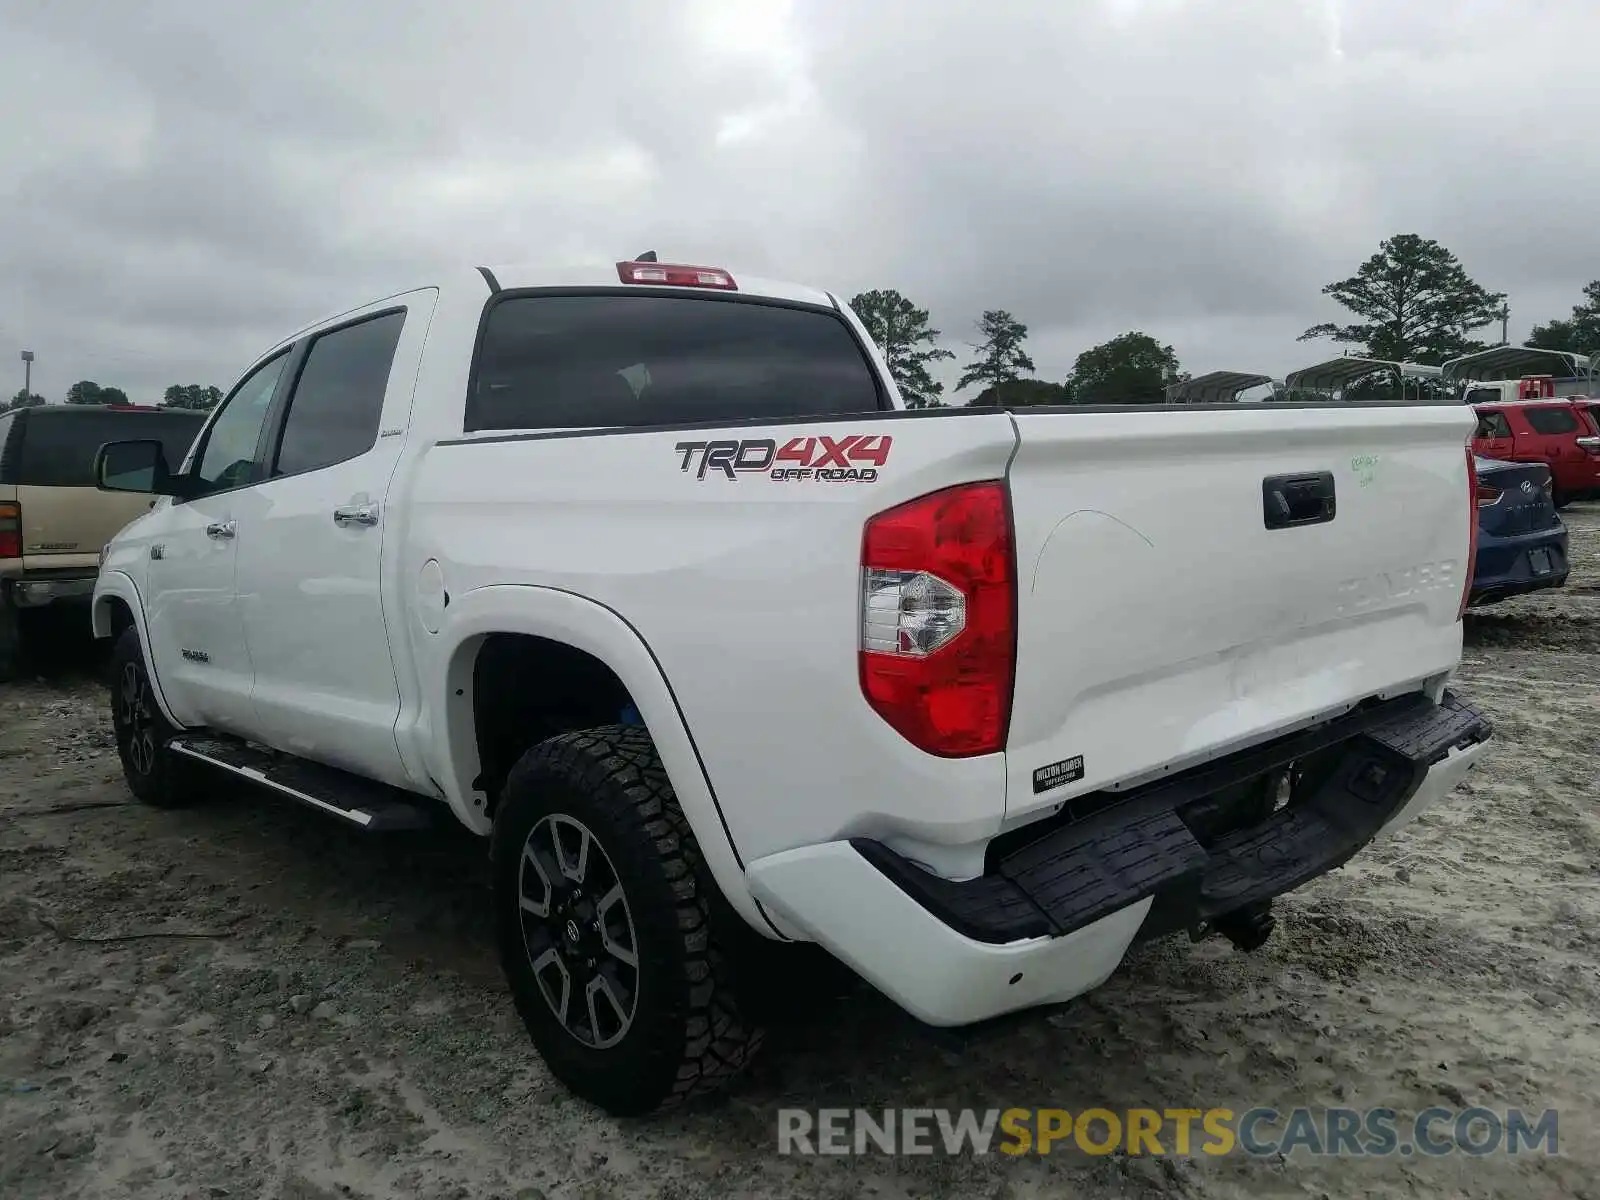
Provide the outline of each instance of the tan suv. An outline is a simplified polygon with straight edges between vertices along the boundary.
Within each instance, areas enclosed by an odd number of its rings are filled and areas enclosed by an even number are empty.
[[[19,611],[60,603],[84,604],[86,620],[102,547],[125,525],[150,507],[152,497],[98,491],[92,473],[97,449],[108,440],[155,438],[164,442],[168,462],[181,463],[204,420],[201,412],[132,406],[69,406],[45,405],[0,413],[0,681],[16,670],[20,650]]]

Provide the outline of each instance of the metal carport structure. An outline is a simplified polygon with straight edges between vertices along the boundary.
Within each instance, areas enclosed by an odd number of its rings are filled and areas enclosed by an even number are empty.
[[[1583,378],[1591,381],[1600,370],[1600,355],[1587,357],[1578,353],[1527,346],[1506,346],[1491,348],[1452,359],[1444,364],[1444,382],[1452,386],[1468,382],[1515,379],[1530,375],[1548,375],[1558,378]]]
[[[1273,378],[1268,375],[1218,370],[1192,379],[1169,384],[1166,389],[1166,402],[1170,404],[1200,404],[1236,402],[1240,394],[1252,387],[1273,383]]]
[[[1341,392],[1352,384],[1371,375],[1387,372],[1399,379],[1403,390],[1407,380],[1416,380],[1420,395],[1421,381],[1441,378],[1442,368],[1425,364],[1351,356],[1340,356],[1290,372],[1285,378],[1285,389],[1292,392],[1298,390],[1328,393]]]

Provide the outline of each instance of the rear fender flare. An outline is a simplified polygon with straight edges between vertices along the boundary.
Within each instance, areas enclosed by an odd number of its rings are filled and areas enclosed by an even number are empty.
[[[556,588],[508,584],[486,586],[452,598],[437,636],[417,631],[422,694],[445,699],[444,722],[425,739],[427,764],[460,821],[483,836],[493,829],[486,795],[472,786],[480,771],[472,696],[475,660],[483,641],[492,634],[525,634],[567,644],[605,663],[627,688],[648,730],[713,877],[728,901],[753,928],[769,937],[779,936],[748,888],[743,864],[724,821],[702,759],[660,665],[638,632],[615,611],[590,599]]]

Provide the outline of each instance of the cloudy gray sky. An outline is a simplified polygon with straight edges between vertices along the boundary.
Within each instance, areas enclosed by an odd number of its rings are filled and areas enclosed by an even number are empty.
[[[462,6],[412,0],[4,0],[0,23],[0,351],[21,386],[20,348],[36,351],[35,388],[54,401],[85,377],[151,402],[173,381],[228,386],[249,358],[308,319],[425,278],[431,264],[616,257],[643,250],[853,291],[896,286],[926,308],[959,353],[981,309],[1004,306],[1026,323],[1040,376],[1061,378],[1080,349],[1134,327],[1174,344],[1186,369],[1288,369],[1335,350],[1292,341],[1308,325],[1339,316],[1319,287],[1350,272],[1387,234],[1412,231],[1444,241],[1483,285],[1510,294],[1513,338],[1570,308],[1600,271],[1599,4],[1589,0],[1303,0],[587,0],[482,0]]]

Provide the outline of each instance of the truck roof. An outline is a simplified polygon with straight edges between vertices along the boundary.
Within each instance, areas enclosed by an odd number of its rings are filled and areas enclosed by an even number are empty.
[[[47,403],[42,405],[34,405],[6,411],[29,414],[32,419],[75,417],[108,412],[143,414],[176,415],[204,419],[206,413],[199,410],[162,406],[128,404],[129,405],[75,404]]]
[[[563,265],[518,262],[481,268],[495,279],[501,289],[560,287],[586,287],[621,288],[625,286],[619,278],[618,262],[631,260],[619,260]],[[805,285],[747,274],[720,263],[687,264],[727,272],[735,282],[737,294],[830,307],[836,306],[833,296],[825,290]],[[675,289],[687,295],[705,295],[702,289],[684,287]],[[662,260],[662,266],[672,265],[675,260]]]
[[[416,289],[437,286],[485,287],[484,298],[489,298],[489,285],[499,290],[534,288],[624,288],[618,264],[628,259],[559,264],[518,261],[496,265],[465,266],[422,272],[406,286],[394,286],[382,295],[365,295],[305,323],[278,340],[262,359],[281,349],[310,331],[357,310]],[[699,263],[691,265],[727,272],[736,284],[736,294],[831,308],[842,307],[828,291],[815,287],[748,274],[720,264]],[[685,295],[706,295],[706,289],[687,287],[667,287]],[[665,261],[659,265],[670,266],[674,263]]]
[[[1490,400],[1473,400],[1466,402],[1476,408],[1558,406],[1565,406],[1575,403],[1586,403],[1591,398],[1581,395],[1567,395],[1548,397],[1502,397]]]

